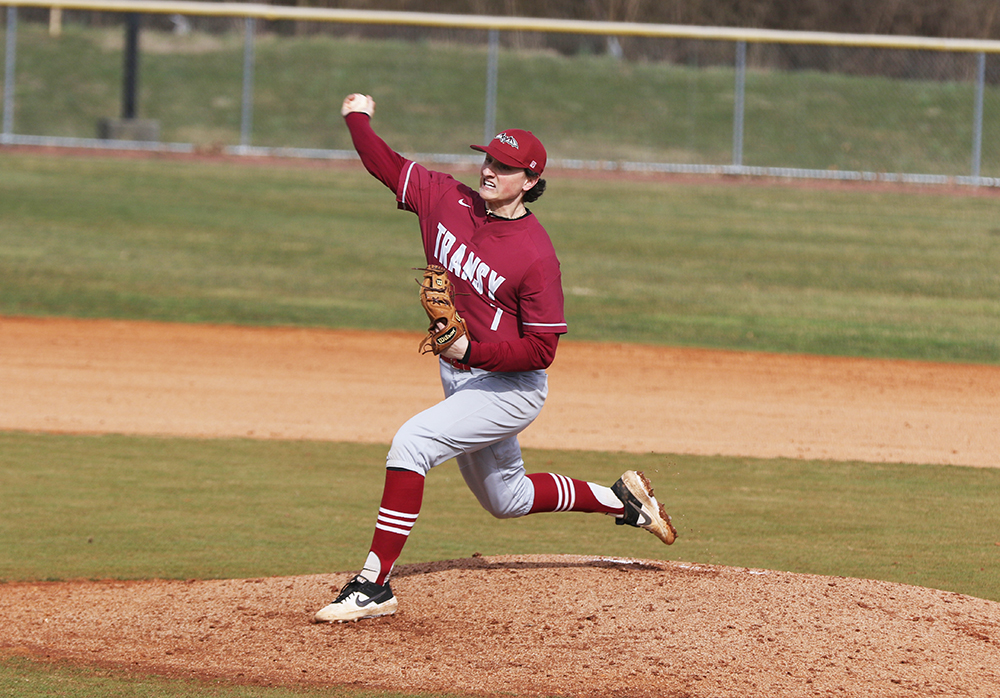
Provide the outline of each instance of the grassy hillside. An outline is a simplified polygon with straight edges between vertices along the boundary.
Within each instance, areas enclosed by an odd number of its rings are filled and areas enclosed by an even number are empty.
[[[263,35],[256,40],[252,145],[340,149],[351,147],[338,116],[341,97],[356,90],[372,94],[379,103],[379,129],[398,150],[413,153],[468,153],[467,145],[483,138],[487,55],[482,44]],[[540,134],[554,158],[713,164],[732,164],[734,73],[730,68],[698,67],[698,43],[691,43],[689,64],[616,60],[605,55],[561,55],[554,52],[503,50],[500,54],[497,127],[526,127]],[[809,71],[751,70],[747,77],[743,165],[966,175],[971,173],[973,84],[920,79],[918,69],[911,79],[867,78]],[[120,114],[122,31],[68,24],[60,38],[50,37],[42,25],[23,23],[18,40],[15,133],[95,138],[98,120]],[[139,117],[159,120],[162,140],[193,143],[206,147],[239,143],[243,53],[242,32],[180,35],[146,30],[141,41]],[[983,137],[983,176],[1000,176],[1000,121],[987,117]],[[1000,90],[989,85],[984,102],[987,116],[1000,109]],[[470,42],[476,37],[456,31],[457,39]]]

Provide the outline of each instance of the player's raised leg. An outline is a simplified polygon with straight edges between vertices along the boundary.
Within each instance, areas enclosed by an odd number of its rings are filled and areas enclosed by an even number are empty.
[[[676,532],[662,505],[657,502],[649,482],[642,472],[628,471],[611,488],[553,473],[532,474],[527,476],[534,486],[534,499],[529,513],[569,511],[603,513],[615,516],[618,525],[629,525],[650,531],[666,544],[672,544],[676,537]]]
[[[511,437],[473,453],[458,455],[457,460],[464,479],[483,507],[497,518],[510,518],[548,512],[604,513],[615,517],[616,523],[642,528],[651,532],[666,544],[672,544],[677,535],[662,505],[657,502],[648,479],[641,472],[627,471],[611,488],[555,473],[526,473],[517,437]]]
[[[611,488],[553,473],[535,473],[527,475],[533,486],[533,499],[529,514],[549,512],[564,512],[573,511],[589,513],[603,513],[619,517],[624,514],[624,504],[614,493]]]

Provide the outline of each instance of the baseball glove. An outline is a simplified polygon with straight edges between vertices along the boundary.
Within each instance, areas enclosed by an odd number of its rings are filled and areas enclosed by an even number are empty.
[[[454,303],[454,291],[445,269],[439,265],[432,265],[419,270],[424,272],[420,290],[420,301],[430,321],[427,335],[420,343],[419,350],[421,354],[431,353],[439,355],[446,351],[456,340],[467,333],[466,324],[458,313]]]

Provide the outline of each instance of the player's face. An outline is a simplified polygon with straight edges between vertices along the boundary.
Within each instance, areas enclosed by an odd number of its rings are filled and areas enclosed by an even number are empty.
[[[487,203],[497,205],[492,209],[519,202],[524,193],[533,186],[535,180],[527,177],[524,169],[507,165],[493,159],[491,155],[486,155],[481,171],[479,194]]]

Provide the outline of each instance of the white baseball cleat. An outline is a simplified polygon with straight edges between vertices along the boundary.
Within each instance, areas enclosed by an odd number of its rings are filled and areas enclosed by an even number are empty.
[[[655,499],[651,485],[643,473],[631,470],[624,473],[611,489],[624,505],[624,514],[616,519],[616,524],[639,527],[651,532],[667,545],[672,544],[676,538],[676,531],[662,505]]]
[[[314,622],[343,622],[389,615],[396,612],[398,604],[388,583],[380,585],[370,581],[359,575],[354,578],[345,585],[335,601],[318,611],[314,618]]]

